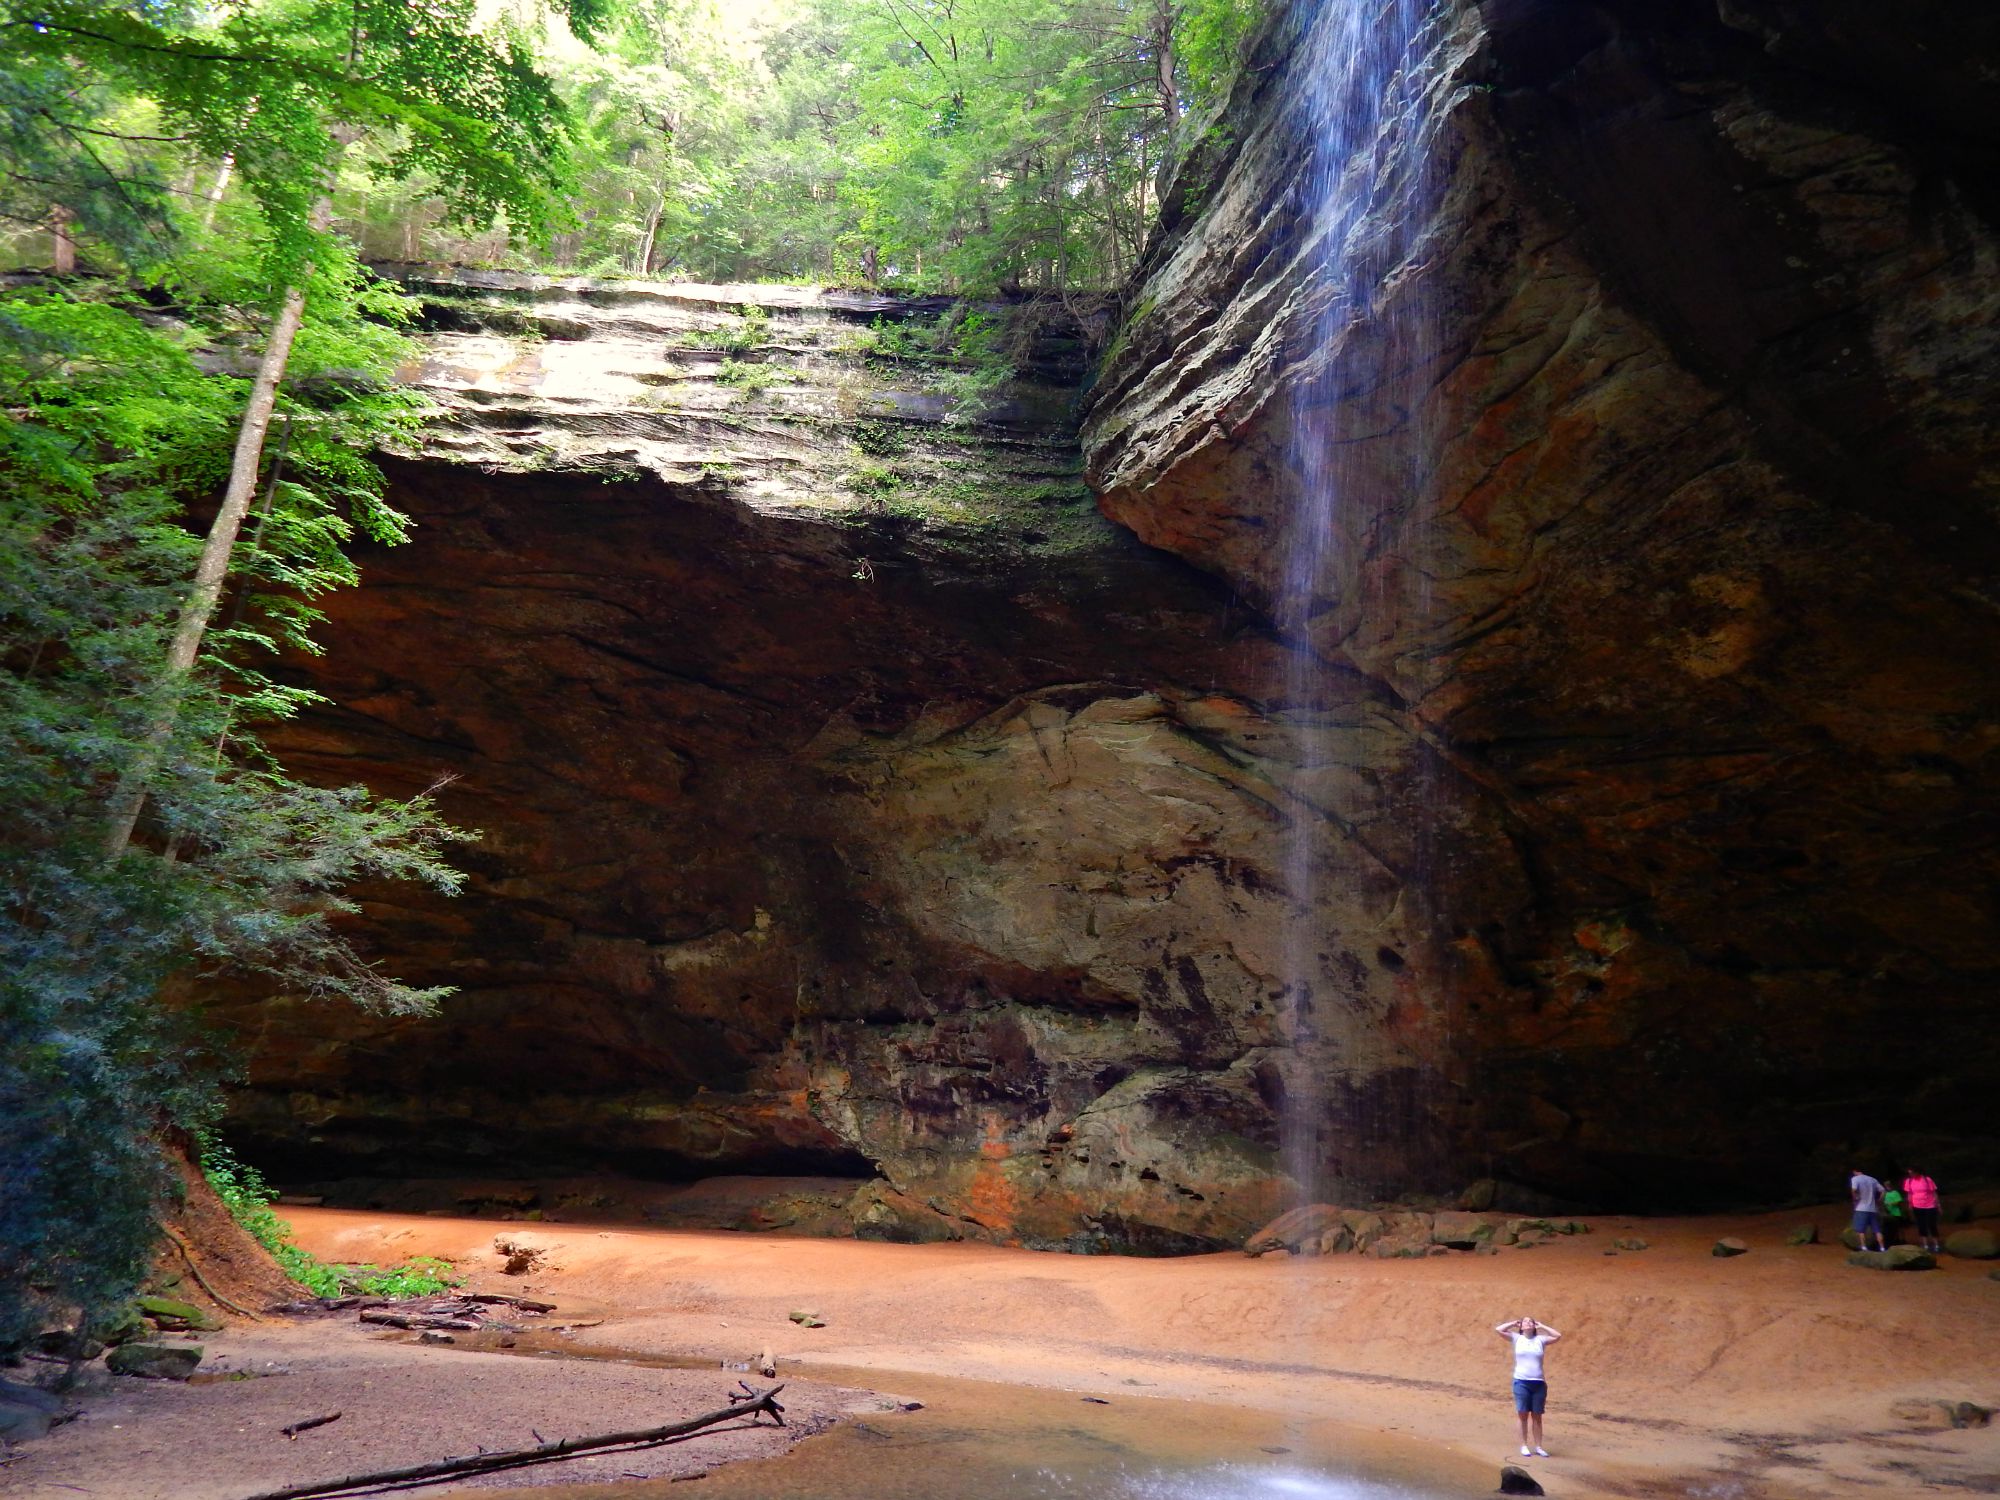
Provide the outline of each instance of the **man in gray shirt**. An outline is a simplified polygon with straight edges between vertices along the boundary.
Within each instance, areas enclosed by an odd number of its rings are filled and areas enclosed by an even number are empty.
[[[1853,1212],[1853,1227],[1861,1250],[1870,1249],[1868,1242],[1871,1234],[1875,1242],[1874,1249],[1879,1252],[1887,1249],[1882,1227],[1881,1210],[1883,1189],[1881,1182],[1857,1167],[1851,1170],[1850,1195]]]

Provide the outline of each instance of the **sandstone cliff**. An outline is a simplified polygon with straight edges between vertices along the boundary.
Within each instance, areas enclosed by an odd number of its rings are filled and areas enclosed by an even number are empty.
[[[1948,6],[1885,14],[1862,6],[1507,0],[1439,7],[1411,54],[1426,86],[1384,125],[1361,233],[1329,246],[1299,207],[1313,137],[1298,69],[1325,17],[1299,6],[1267,38],[1217,139],[1186,166],[1084,428],[1090,475],[1110,515],[1268,604],[1280,592],[1281,533],[1302,502],[1290,435],[1325,402],[1342,402],[1353,442],[1309,644],[1381,689],[1400,733],[1441,759],[1427,885],[1437,913],[1423,991],[1472,1112],[1458,1146],[1507,1175],[1599,1193],[1788,1184],[1851,1147],[1949,1152],[1967,1135],[1990,1140],[1992,984],[2000,957],[1994,878],[1996,367],[2000,256],[1992,212],[1993,25]],[[1340,260],[1361,265],[1365,295],[1324,318]]]
[[[366,929],[399,972],[461,988],[437,1020],[409,1022],[242,994],[216,1002],[258,1043],[233,1126],[245,1149],[287,1174],[621,1169],[677,1176],[748,1170],[853,1174],[862,1231],[897,1236],[977,1235],[1049,1245],[1171,1249],[1236,1242],[1280,1201],[1275,1113],[1287,1051],[1276,1031],[1276,929],[1297,915],[1275,878],[1274,834],[1309,779],[1374,773],[1295,764],[1286,723],[1255,705],[1277,649],[1255,616],[1205,576],[1135,542],[1095,512],[1064,417],[1079,366],[1058,338],[979,420],[964,420],[886,325],[935,308],[776,289],[559,285],[463,275],[418,282],[436,330],[416,381],[442,402],[424,453],[392,463],[393,490],[421,540],[365,557],[366,586],[333,602],[324,659],[300,666],[335,703],[277,736],[286,759],[320,776],[412,790],[444,775],[451,814],[481,832],[464,898],[433,902],[385,891],[367,905]],[[1375,953],[1402,944],[1395,882],[1376,867],[1343,898],[1373,911],[1361,957],[1341,950],[1356,1050],[1390,1074],[1410,1061],[1369,1029],[1398,997]],[[1355,678],[1312,707],[1374,733],[1376,694]]]
[[[1178,1249],[1235,1242],[1288,1198],[1300,1163],[1351,1192],[1444,1190],[1492,1174],[1515,1192],[1609,1205],[1785,1196],[1856,1147],[1968,1159],[1992,1138],[1995,824],[1995,267],[1991,103],[1971,21],[1933,4],[1884,25],[1859,4],[1505,2],[1439,5],[1415,47],[1421,82],[1386,126],[1348,257],[1367,295],[1345,305],[1298,197],[1314,10],[1288,10],[1265,38],[1228,113],[1186,162],[1084,419],[1085,491],[1067,415],[1079,351],[1051,337],[1005,402],[967,422],[893,329],[937,308],[789,289],[606,285],[414,272],[437,332],[420,382],[444,403],[426,449],[391,468],[418,541],[365,559],[365,588],[334,602],[327,657],[306,669],[337,704],[279,737],[285,755],[316,774],[411,790],[447,773],[450,812],[483,832],[458,902],[376,893],[367,926],[399,973],[462,990],[437,1020],[388,1022],[237,993],[216,1002],[259,1046],[235,1115],[244,1148],[283,1171],[824,1172],[857,1180],[845,1221],[896,1238],[968,1235],[1070,1248]],[[1375,372],[1330,390],[1358,443],[1321,594],[1289,639],[1269,623],[1300,483],[1288,453],[1331,369]]]

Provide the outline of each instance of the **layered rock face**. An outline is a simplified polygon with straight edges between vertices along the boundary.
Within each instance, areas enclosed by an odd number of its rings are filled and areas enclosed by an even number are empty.
[[[1438,6],[1410,48],[1406,83],[1350,187],[1373,201],[1338,245],[1303,200],[1316,137],[1306,70],[1321,66],[1333,8],[1297,7],[1268,36],[1214,140],[1182,170],[1118,348],[1091,397],[1084,446],[1106,513],[1290,618],[1330,669],[1374,684],[1396,739],[1436,755],[1413,883],[1430,912],[1411,958],[1437,1063],[1460,1107],[1444,1128],[1459,1160],[1580,1196],[1657,1202],[1804,1187],[1852,1148],[1980,1159],[2000,1060],[1989,1043],[2000,931],[1995,915],[1996,604],[2000,244],[1994,226],[1992,23],[1961,8],[1735,3],[1504,2]],[[1310,505],[1301,453],[1323,429],[1343,441],[1328,566],[1305,601],[1286,598],[1285,556]]]
[[[1212,579],[1138,543],[1097,514],[1062,417],[1078,367],[1059,338],[1044,340],[1026,380],[965,421],[890,324],[927,308],[782,289],[572,286],[463,276],[418,284],[437,330],[416,380],[442,403],[423,454],[391,464],[393,498],[416,520],[416,542],[366,555],[364,587],[332,601],[324,658],[299,666],[333,702],[276,737],[287,761],[321,778],[413,792],[444,776],[443,805],[480,838],[463,853],[470,888],[455,901],[370,892],[365,933],[401,976],[460,987],[438,1018],[411,1022],[244,994],[214,1000],[256,1047],[232,1126],[245,1151],[283,1176],[633,1171],[677,1178],[726,1172],[845,1173],[860,1179],[847,1219],[863,1233],[1161,1251],[1238,1242],[1285,1199],[1277,1109],[1296,1071],[1279,976],[1285,932],[1309,927],[1344,997],[1324,1025],[1356,1061],[1356,1088],[1394,1091],[1420,1062],[1399,1029],[1408,920],[1395,878],[1371,855],[1323,883],[1321,912],[1281,886],[1279,840],[1298,810],[1336,782],[1365,791],[1378,845],[1401,842],[1397,763],[1419,754],[1360,677],[1330,678],[1317,701],[1268,714],[1256,696],[1281,671],[1269,631]],[[1350,725],[1370,764],[1308,764],[1295,729],[1306,719]],[[1410,1149],[1386,1117],[1373,1147],[1388,1181]]]
[[[1123,330],[1087,400],[1084,487],[1068,416],[1079,351],[1048,336],[1007,398],[968,421],[898,328],[935,307],[786,289],[607,285],[413,273],[436,331],[418,381],[443,403],[424,450],[391,466],[418,540],[365,558],[365,587],[334,601],[325,659],[300,666],[335,702],[279,736],[287,760],[318,776],[440,796],[478,837],[458,901],[370,892],[366,934],[400,975],[461,990],[435,1020],[387,1020],[235,992],[213,1003],[258,1043],[235,1134],[278,1173],[837,1173],[854,1183],[833,1221],[872,1234],[1159,1251],[1234,1243],[1304,1194],[1355,1202],[1499,1178],[1502,1198],[1637,1208],[1821,1190],[1850,1151],[1919,1151],[1942,1178],[1992,1145],[1995,809],[1995,317],[1991,85],[1965,16],[1748,0],[1507,0],[1431,9],[1348,190],[1369,202],[1338,245],[1305,209],[1330,8],[1285,11],[1174,189]],[[1341,450],[1326,566],[1305,600],[1287,595],[1312,444],[1333,433]]]

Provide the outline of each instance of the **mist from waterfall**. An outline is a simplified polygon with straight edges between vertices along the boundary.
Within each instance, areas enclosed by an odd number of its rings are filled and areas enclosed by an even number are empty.
[[[1424,202],[1424,153],[1407,135],[1420,115],[1427,30],[1441,20],[1442,0],[1301,0],[1305,54],[1289,111],[1309,144],[1292,199],[1299,222],[1294,243],[1315,260],[1301,281],[1310,300],[1286,351],[1291,368],[1288,479],[1294,496],[1273,614],[1290,647],[1282,694],[1297,731],[1299,778],[1283,856],[1297,915],[1287,929],[1285,989],[1294,1055],[1281,1123],[1283,1161],[1306,1202],[1325,1201],[1345,1187],[1388,1192],[1408,1167],[1410,1116],[1427,1102],[1392,1092],[1352,1095],[1342,1085],[1338,1007],[1360,1003],[1350,976],[1343,984],[1335,959],[1344,943],[1387,964],[1401,956],[1372,935],[1324,931],[1319,898],[1342,842],[1358,838],[1343,806],[1343,767],[1365,763],[1342,742],[1356,733],[1355,721],[1332,710],[1330,654],[1366,623],[1370,609],[1424,610],[1422,571],[1390,568],[1383,557],[1394,522],[1385,494],[1408,500],[1422,485],[1424,444],[1407,428],[1418,421],[1416,381],[1426,337],[1422,314],[1389,295],[1389,274],[1407,259],[1411,205]],[[1434,807],[1421,790],[1409,802],[1397,879],[1421,909]]]

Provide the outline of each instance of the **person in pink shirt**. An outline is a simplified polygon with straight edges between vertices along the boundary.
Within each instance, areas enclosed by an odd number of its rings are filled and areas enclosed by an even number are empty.
[[[1923,1248],[1934,1253],[1941,1251],[1940,1224],[1941,1203],[1938,1186],[1933,1179],[1912,1166],[1905,1171],[1901,1186],[1913,1215]]]

